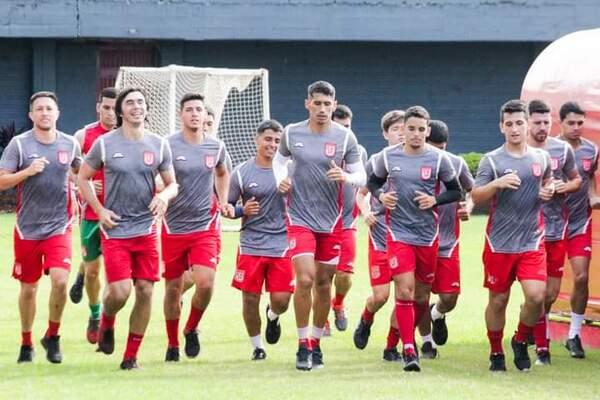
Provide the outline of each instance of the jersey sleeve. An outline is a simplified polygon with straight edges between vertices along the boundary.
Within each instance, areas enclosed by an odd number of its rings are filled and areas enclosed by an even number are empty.
[[[232,172],[231,176],[230,183],[228,198],[228,202],[232,204],[236,204],[240,198],[242,194],[242,180],[240,168],[236,167]]]
[[[594,145],[595,151],[594,158],[591,170],[590,171],[590,176],[593,176],[595,173],[597,169],[598,165],[598,148],[595,146]]]
[[[373,174],[378,177],[383,179],[387,178],[389,172],[388,172],[386,160],[386,154],[384,150],[379,156],[374,159],[373,168]]]
[[[163,155],[162,160],[158,167],[158,170],[162,172],[169,170],[173,168],[172,157],[172,153],[170,145],[168,141],[169,140],[167,140],[163,138],[161,142],[161,145],[163,149]]]
[[[543,179],[545,180],[551,178],[552,176],[551,158],[549,153],[545,151],[541,154],[544,160],[544,168]]]
[[[463,191],[470,192],[472,189],[474,184],[474,180],[472,175],[465,161],[461,157],[460,162],[460,171],[458,174],[459,182]]]
[[[363,146],[359,145],[361,158],[361,161],[365,167],[368,162],[368,154],[366,150]]]
[[[571,176],[573,172],[578,172],[574,152],[571,146],[567,145],[566,144],[565,164],[564,162],[563,168],[563,172],[567,177]]]
[[[483,156],[478,166],[477,173],[475,178],[474,187],[478,187],[483,186],[496,179],[494,169],[492,163],[489,158],[489,156]]]
[[[362,159],[357,140],[354,134],[350,131],[348,134],[346,149],[343,159],[346,164],[353,164],[361,162]]]
[[[291,153],[289,149],[289,126],[288,126],[284,128],[284,129],[279,146],[278,151],[282,156],[286,157],[290,157]]]
[[[223,142],[219,142],[219,150],[218,157],[216,161],[216,166],[226,165],[226,161],[228,157],[228,154],[225,146]],[[228,171],[230,171],[229,168]]]
[[[81,148],[78,141],[74,139],[73,142],[74,146],[73,153],[73,158],[71,163],[71,167],[74,168],[79,168],[81,164],[82,159],[82,155]]]
[[[12,172],[10,173],[17,171],[21,164],[21,153],[17,141],[19,139],[13,138],[9,143],[7,147],[3,150],[2,156],[0,160],[0,168]]]
[[[440,156],[439,163],[438,178],[443,182],[449,182],[456,178],[456,172],[450,160],[443,152]]]
[[[88,153],[86,154],[85,161],[89,166],[95,170],[98,170],[104,165],[103,152],[102,148],[104,144],[103,138],[95,141],[92,146]]]

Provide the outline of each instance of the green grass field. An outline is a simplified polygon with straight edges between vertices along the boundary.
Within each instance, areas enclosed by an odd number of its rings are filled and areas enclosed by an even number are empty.
[[[598,398],[600,386],[598,382],[599,351],[589,351],[587,360],[571,360],[560,343],[552,343],[553,364],[550,368],[534,367],[530,373],[519,373],[514,369],[508,341],[514,328],[521,295],[517,285],[510,305],[505,340],[509,372],[505,374],[490,374],[487,369],[488,347],[483,315],[487,294],[482,287],[481,251],[483,243],[484,217],[476,217],[464,226],[461,243],[463,292],[457,308],[448,318],[450,337],[448,344],[440,349],[440,359],[422,361],[423,372],[419,374],[403,373],[400,363],[384,363],[381,359],[391,305],[377,315],[368,348],[359,352],[352,343],[352,332],[370,290],[366,266],[366,230],[361,225],[357,271],[347,304],[350,312],[350,329],[343,333],[335,332],[322,343],[326,366],[320,371],[301,372],[295,371],[296,334],[292,310],[282,317],[283,336],[276,346],[267,345],[268,360],[259,363],[250,361],[251,350],[241,316],[241,295],[229,286],[232,275],[237,233],[223,233],[223,258],[217,274],[217,285],[213,301],[201,324],[202,351],[199,358],[166,365],[163,360],[166,344],[162,305],[163,283],[156,284],[153,314],[139,357],[142,369],[125,373],[118,369],[124,347],[130,303],[117,317],[117,344],[115,354],[109,357],[96,353],[84,338],[88,311],[85,298],[78,306],[68,302],[61,330],[64,361],[62,365],[49,365],[38,342],[46,327],[47,315],[48,279],[42,279],[38,296],[38,313],[34,327],[37,355],[32,365],[16,365],[20,336],[17,302],[18,283],[11,277],[13,215],[1,215],[0,220],[0,258],[2,262],[0,284],[0,399],[60,399],[83,398],[89,399],[224,398],[288,399],[297,398],[343,399],[354,398],[442,398],[446,399],[485,398]],[[74,265],[79,265],[78,240],[75,240]],[[184,312],[187,316],[189,302],[186,298]]]

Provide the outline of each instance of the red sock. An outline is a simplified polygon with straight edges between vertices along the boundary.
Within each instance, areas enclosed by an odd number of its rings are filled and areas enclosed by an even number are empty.
[[[547,330],[546,315],[544,314],[537,322],[533,329],[533,335],[535,339],[536,349],[542,349],[547,350],[549,345],[547,334]]]
[[[398,345],[400,338],[400,334],[397,328],[391,327],[390,325],[389,331],[387,337],[386,350],[388,350],[394,348]]]
[[[58,334],[59,329],[60,325],[60,322],[56,322],[48,320],[48,326],[47,330],[45,334],[45,337],[50,337],[59,335]]]
[[[425,313],[428,309],[428,303],[426,302],[418,303],[420,302],[414,302],[414,311],[415,317],[414,315],[414,320],[415,328],[419,323]]]
[[[409,347],[414,347],[414,330],[415,324],[414,301],[410,300],[404,300],[396,299],[396,304],[395,313],[399,332],[404,348]]]
[[[107,329],[114,329],[115,322],[116,318],[116,314],[115,316],[108,316],[104,313],[103,312],[101,316],[100,329],[103,331]]]
[[[533,327],[528,326],[524,324],[521,322],[519,322],[517,330],[515,333],[515,340],[522,343],[526,342],[529,335],[532,333]]]
[[[366,306],[365,308],[362,315],[362,319],[369,324],[373,322],[374,317],[375,313],[370,312],[367,308]]]
[[[491,352],[492,354],[497,353],[504,353],[503,350],[502,344],[503,334],[503,330],[496,331],[492,331],[488,330],[487,333],[491,348]]]
[[[343,306],[345,295],[343,295],[336,293],[336,294],[333,300],[332,301],[332,306],[336,308],[339,308]]]
[[[23,332],[21,333],[22,337],[22,345],[27,346],[33,346],[32,339],[32,332],[30,331],[28,332]]]
[[[311,340],[307,339],[299,339],[299,346],[303,346],[309,349],[310,350],[312,349],[311,344]]]
[[[130,332],[127,339],[127,343],[123,359],[125,360],[135,358],[137,358],[137,354],[142,341],[144,335],[136,334]]]
[[[186,333],[189,332],[196,330],[205,310],[196,308],[193,305],[190,310],[190,313],[184,330]]]
[[[166,320],[166,325],[168,340],[168,347],[171,348],[175,348],[179,347],[178,331],[179,327],[179,319],[173,319],[171,320]]]
[[[310,341],[310,349],[313,349],[320,346],[320,339],[315,338],[311,338]]]

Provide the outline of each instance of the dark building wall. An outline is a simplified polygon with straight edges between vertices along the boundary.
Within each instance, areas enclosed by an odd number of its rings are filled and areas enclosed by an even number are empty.
[[[30,40],[0,40],[0,126],[5,126],[14,122],[17,129],[29,127],[30,123],[27,115],[28,109],[28,99],[31,93],[31,72],[32,54]]]

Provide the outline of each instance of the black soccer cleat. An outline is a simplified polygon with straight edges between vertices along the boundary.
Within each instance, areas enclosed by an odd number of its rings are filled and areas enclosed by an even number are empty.
[[[300,345],[296,354],[296,369],[304,371],[310,371],[312,368],[312,352],[308,348],[308,347],[304,345]]]
[[[312,369],[320,369],[324,367],[323,356],[323,354],[321,350],[319,345],[316,346],[312,348]]]
[[[501,353],[491,353],[489,359],[489,370],[492,372],[506,372],[505,354]]]
[[[353,339],[355,346],[359,349],[363,349],[367,346],[370,334],[371,327],[371,323],[366,322],[362,317],[359,322],[356,328],[353,335]]]
[[[80,273],[78,273],[75,281],[71,287],[69,291],[69,295],[70,299],[74,304],[78,304],[82,299],[83,295],[84,283],[84,274]]]
[[[384,361],[393,362],[397,362],[402,360],[402,356],[401,355],[398,351],[396,347],[394,347],[390,349],[384,349],[383,354],[383,359]]]
[[[60,348],[60,336],[56,335],[48,337],[44,336],[41,340],[41,344],[46,351],[46,357],[49,362],[56,364],[62,363],[62,354]]]
[[[445,315],[440,318],[435,320],[431,319],[432,323],[432,337],[436,345],[442,346],[447,342],[448,336],[448,331],[445,319]],[[430,307],[429,312],[435,306],[433,303]]]
[[[200,352],[200,344],[197,330],[193,330],[184,334],[185,340],[185,353],[188,358],[194,358],[198,356]]]
[[[98,319],[89,318],[88,323],[88,325],[86,329],[86,337],[89,343],[91,344],[95,344],[98,342],[99,334],[99,330],[100,320]]]
[[[257,347],[257,348],[254,349],[251,360],[256,361],[265,360],[267,356],[265,350]]]
[[[585,358],[585,352],[582,346],[581,340],[579,335],[576,335],[575,337],[566,341],[565,346],[569,353],[572,358],[582,359]]]
[[[108,355],[112,354],[114,351],[114,331],[113,327],[108,329],[103,330],[99,330],[98,345],[97,351],[101,352]]]
[[[17,363],[21,363],[32,362],[35,354],[33,347],[34,346],[26,345],[21,345]]]
[[[165,362],[178,362],[180,361],[180,357],[179,348],[177,347],[168,347],[165,357]]]
[[[403,351],[404,367],[404,371],[411,372],[420,372],[421,370],[419,362],[419,358],[417,354],[413,351],[405,351],[404,353]]]
[[[131,358],[127,359],[125,359],[121,362],[120,366],[120,369],[124,370],[128,370],[139,369],[139,366],[136,358]]]
[[[531,366],[530,358],[528,353],[528,349],[527,342],[518,342],[513,335],[511,341],[511,345],[514,355],[514,363],[518,370],[526,372],[530,370]]]
[[[433,346],[431,342],[424,342],[421,347],[421,354],[422,358],[427,359],[433,359],[437,358],[438,354],[438,350],[434,347]]]
[[[348,319],[346,313],[345,307],[343,305],[338,307],[332,305],[332,307],[334,314],[334,323],[338,331],[344,331],[347,329],[348,325]]]
[[[537,351],[536,352],[536,360],[535,365],[542,366],[550,366],[551,364],[551,358],[549,350],[539,350]]]
[[[271,321],[268,317],[268,312],[271,306],[267,305],[266,311],[267,319],[266,317],[267,322],[265,332],[265,337],[268,344],[274,344],[278,342],[280,338],[281,334],[281,327],[279,321],[279,317]]]

